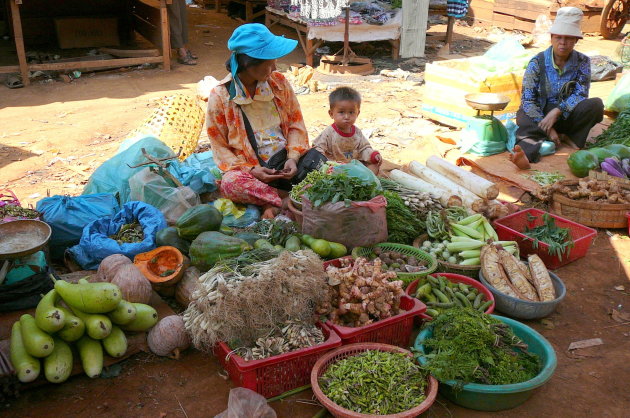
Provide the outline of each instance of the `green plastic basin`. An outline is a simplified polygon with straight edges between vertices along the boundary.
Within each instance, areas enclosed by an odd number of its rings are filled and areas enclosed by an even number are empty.
[[[545,384],[552,377],[557,365],[556,353],[550,343],[540,334],[531,328],[515,320],[500,316],[491,315],[495,318],[509,325],[515,334],[528,345],[528,351],[536,354],[542,359],[542,369],[536,377],[525,382],[507,385],[488,385],[472,383],[467,384],[460,390],[454,390],[455,381],[440,382],[439,390],[442,395],[454,403],[469,409],[485,411],[496,411],[514,408],[524,402],[531,397],[535,389]],[[422,353],[425,353],[424,341],[432,336],[432,327],[429,326],[420,332],[415,342],[415,349]],[[427,364],[427,358],[420,354],[418,358],[419,364]]]

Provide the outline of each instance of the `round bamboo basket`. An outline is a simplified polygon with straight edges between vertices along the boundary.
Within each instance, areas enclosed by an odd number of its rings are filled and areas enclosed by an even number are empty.
[[[552,209],[553,213],[586,226],[600,228],[626,228],[628,225],[628,219],[626,215],[630,210],[630,204],[612,204],[581,200],[573,200],[559,193],[554,193],[552,197],[553,202]],[[578,184],[577,180],[565,180],[560,182],[561,185],[570,187]],[[621,188],[630,191],[630,185],[618,183]]]

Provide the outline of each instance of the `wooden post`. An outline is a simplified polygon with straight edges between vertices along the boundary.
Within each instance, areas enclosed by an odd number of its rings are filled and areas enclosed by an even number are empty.
[[[448,21],[445,42],[448,46],[449,44],[449,49],[452,41],[453,32],[455,20],[456,19],[452,16],[448,16]]]
[[[420,57],[424,57],[425,53],[426,32],[429,4],[429,0],[403,0],[402,7],[403,19],[401,31],[401,54],[402,58]]]
[[[245,11],[246,9],[245,19],[246,23],[252,23],[253,19],[253,6],[251,1],[245,0]]]
[[[167,0],[160,0],[160,8],[161,26],[162,44],[163,66],[164,70],[170,71],[171,67],[170,57],[171,51],[170,36],[170,32],[168,16],[168,12],[166,7]]]
[[[19,7],[19,5],[23,2],[20,0],[9,0],[11,11],[14,36],[20,71],[23,85],[26,86],[30,84],[28,65],[26,58],[23,35]]]

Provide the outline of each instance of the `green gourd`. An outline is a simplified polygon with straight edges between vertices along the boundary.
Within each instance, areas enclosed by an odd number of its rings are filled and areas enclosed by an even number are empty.
[[[41,299],[36,308],[35,319],[37,326],[42,330],[48,333],[53,333],[58,331],[64,327],[65,323],[65,315],[60,309],[55,306],[58,296],[56,290],[52,289]]]
[[[156,310],[152,307],[148,305],[137,303],[132,303],[136,309],[136,316],[134,320],[124,325],[121,325],[121,328],[126,331],[139,332],[145,331],[152,327],[157,323],[158,319],[158,315]]]
[[[72,312],[85,323],[86,332],[89,337],[98,340],[105,338],[111,333],[112,325],[111,320],[107,316],[100,314],[89,314],[81,311],[71,306]]]
[[[69,345],[64,341],[58,338],[54,338],[54,350],[49,356],[44,359],[44,366],[45,376],[48,381],[52,383],[61,383],[67,380],[71,373],[73,365],[73,359],[72,352]]]
[[[31,356],[41,358],[48,356],[54,350],[54,342],[52,337],[37,327],[35,320],[31,314],[25,314],[21,316],[20,321],[21,331],[23,343],[26,350]]]
[[[91,378],[99,376],[102,371],[103,365],[103,349],[100,341],[95,340],[87,336],[84,336],[76,343],[83,368],[86,375]]]
[[[65,322],[64,327],[56,334],[62,339],[68,342],[72,342],[77,340],[83,336],[85,332],[85,324],[83,320],[75,315],[70,311],[64,308],[60,307],[58,308],[64,313],[65,317]]]
[[[102,343],[106,353],[112,357],[117,358],[122,357],[126,353],[128,345],[127,343],[127,339],[123,331],[117,326],[113,326],[112,331],[109,336],[102,340]]]
[[[133,303],[123,300],[122,299],[116,309],[108,313],[107,315],[113,323],[121,325],[126,324],[134,320],[136,316],[136,309]]]
[[[19,381],[23,383],[31,382],[39,376],[40,370],[40,361],[36,358],[32,356],[26,351],[23,340],[20,321],[16,321],[12,327],[10,346],[10,357],[11,363],[16,371],[17,376]]]
[[[220,229],[223,218],[222,214],[214,206],[206,204],[201,204],[188,209],[180,217],[176,223],[176,227],[179,237],[189,240],[193,240],[202,233],[208,231],[217,231]]]
[[[116,308],[122,297],[122,293],[117,285],[101,282],[95,283],[89,283],[83,280],[76,284],[71,283],[58,279],[55,283],[55,289],[67,305],[86,313],[104,313],[109,312]]]

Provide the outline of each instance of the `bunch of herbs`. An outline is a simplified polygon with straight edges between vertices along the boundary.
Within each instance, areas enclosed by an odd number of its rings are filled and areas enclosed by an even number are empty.
[[[377,184],[365,182],[358,178],[349,176],[346,172],[339,172],[327,177],[319,179],[313,183],[311,187],[307,189],[303,196],[307,197],[311,202],[313,207],[317,208],[326,203],[335,203],[341,201],[345,202],[346,207],[350,206],[351,202],[356,201],[368,201],[375,197],[378,193]]]
[[[384,195],[387,201],[386,213],[387,225],[389,234],[388,238],[388,242],[407,244],[412,243],[414,239],[424,233],[425,227],[425,223],[414,214],[405,204],[401,197],[395,192],[385,190]]]
[[[570,250],[574,245],[574,241],[572,240],[569,228],[561,228],[557,226],[553,217],[546,213],[542,216],[543,224],[533,228],[526,227],[524,234],[533,239],[533,248],[537,249],[540,241],[548,245],[548,255],[557,256],[561,261],[563,256],[568,254]],[[527,219],[530,223],[538,218],[528,214]]]

